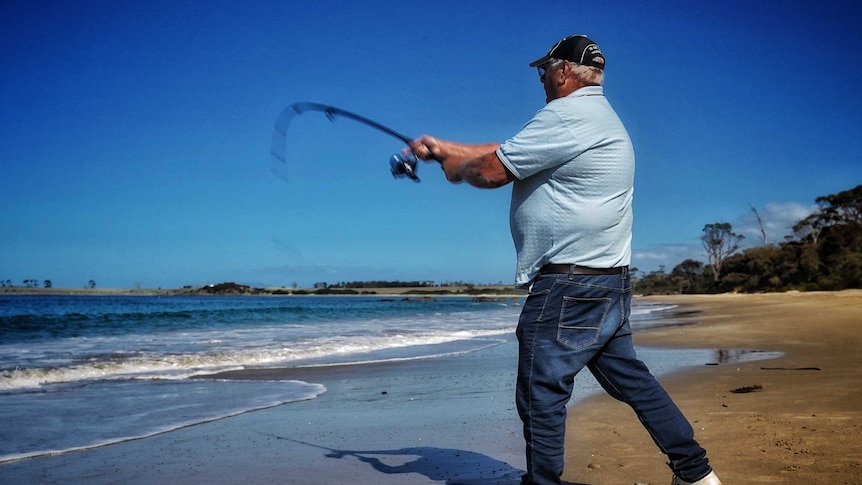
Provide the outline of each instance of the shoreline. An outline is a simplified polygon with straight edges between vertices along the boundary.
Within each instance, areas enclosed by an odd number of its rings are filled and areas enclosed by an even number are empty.
[[[515,485],[524,467],[523,440],[514,401],[517,344],[513,333],[506,333],[499,343],[477,351],[401,361],[363,364],[250,369],[188,379],[190,386],[213,379],[224,381],[225,396],[237,391],[229,379],[275,381],[296,380],[324,385],[328,391],[315,398],[260,410],[97,448],[0,464],[0,483],[69,483],[86,476],[88,483],[327,483],[332,484],[375,483],[380,485],[450,483],[478,485]],[[597,384],[584,381],[579,399],[601,391]],[[676,364],[687,357],[658,359]],[[699,352],[707,357],[691,362],[709,362],[711,352]]]
[[[523,465],[523,442],[514,402],[514,335],[503,344],[460,356],[368,365],[294,369],[248,370],[264,380],[308,378],[324,383],[329,390],[315,399],[278,406],[102,448],[0,465],[0,481],[15,483],[67,483],[87,476],[88,483],[313,483],[322,477],[330,484],[375,483],[382,484],[421,483],[517,484]],[[676,306],[665,313],[678,324],[635,331],[635,344],[656,353],[668,349],[752,349],[783,352],[783,356],[770,360],[700,365],[661,375],[660,379],[692,424],[715,469],[725,483],[859,484],[862,458],[862,383],[855,372],[862,359],[857,350],[862,343],[862,290],[829,293],[638,297],[642,302]],[[581,485],[662,484],[671,481],[664,459],[628,407],[600,393],[576,401],[569,410],[564,483]],[[749,387],[755,392],[731,392]],[[577,378],[594,381],[587,373]]]
[[[158,289],[88,288],[36,288],[14,287],[0,288],[0,296],[169,296],[232,297],[246,297],[250,296],[269,297],[407,297],[423,298],[451,297],[524,298],[527,291],[504,285],[477,285],[474,286],[408,287],[378,287],[358,289],[350,289],[356,293],[335,289],[328,292],[312,288],[287,289],[283,288],[254,288],[255,292],[242,293],[238,292],[212,293],[200,290],[205,287]]]
[[[636,346],[667,348],[750,348],[784,353],[781,357],[770,360],[703,366],[663,376],[659,379],[694,427],[696,439],[707,449],[709,460],[725,484],[776,483],[807,485],[813,483],[862,484],[862,383],[857,370],[862,363],[862,290],[831,292],[662,296],[642,297],[643,301],[677,304],[681,310],[699,312],[687,317],[698,325],[662,327],[634,333]],[[582,400],[570,409],[567,427],[565,480],[593,485],[618,485],[622,483],[666,483],[671,475],[664,458],[628,407],[603,394]]]

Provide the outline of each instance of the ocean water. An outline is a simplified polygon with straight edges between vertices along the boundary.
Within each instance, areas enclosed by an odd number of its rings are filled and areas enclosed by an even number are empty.
[[[188,378],[233,369],[358,363],[387,360],[405,360],[476,351],[504,343],[515,330],[522,300],[474,301],[470,298],[405,299],[375,296],[336,297],[46,296],[0,295],[0,428],[0,463],[90,448],[149,436],[258,409],[315,398],[327,391],[320,383],[296,381],[243,381]],[[672,307],[636,305],[633,309],[633,327],[648,327],[664,320],[653,318]],[[688,359],[712,359],[702,352]]]

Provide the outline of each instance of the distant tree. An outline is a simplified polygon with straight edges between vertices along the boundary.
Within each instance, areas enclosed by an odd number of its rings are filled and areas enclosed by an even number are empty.
[[[674,294],[680,292],[679,283],[675,282],[673,276],[664,272],[664,268],[662,266],[659,270],[653,271],[647,274],[640,272],[640,276],[633,284],[635,291],[639,294],[649,295],[656,294]]]
[[[775,291],[781,289],[787,280],[796,272],[798,265],[793,258],[788,258],[781,247],[775,246],[761,246],[751,248],[727,258],[724,262],[722,274],[718,287],[718,291],[738,291],[742,292],[763,291]]]
[[[761,241],[764,246],[768,244],[767,237],[763,222],[757,210],[754,206],[749,203],[750,210],[752,211],[758,224],[761,236]]]
[[[784,291],[794,289],[806,291],[824,291],[852,288],[862,288],[862,185],[853,189],[817,198],[818,210],[798,222],[793,228],[795,236],[786,238],[785,242],[777,245],[750,248],[726,258],[720,269],[720,281],[713,286],[720,291]]]
[[[831,224],[853,224],[858,226],[862,226],[862,185],[855,186],[855,188],[830,195],[818,197],[816,201],[820,207],[820,217]]]
[[[818,197],[815,200],[819,207],[818,211],[797,222],[792,229],[799,238],[804,241],[809,240],[815,244],[819,241],[821,234],[825,229],[834,225],[849,224],[858,227],[862,226],[862,184],[854,188],[834,194]]]
[[[688,259],[673,268],[670,275],[681,293],[694,293],[701,291],[701,280],[705,266],[702,262]]]
[[[824,229],[820,243],[816,249],[821,263],[820,267],[822,271],[818,282],[819,289],[826,290],[833,290],[862,287],[862,226],[854,223],[844,223],[831,226]]]
[[[52,288],[52,282],[50,279],[46,279],[45,281],[44,279],[43,286],[45,288]]]
[[[733,232],[731,224],[722,221],[722,223],[706,224],[703,229],[703,233],[701,239],[711,267],[713,275],[713,281],[717,283],[719,281],[722,265],[726,258],[731,255],[739,249],[740,243],[744,236]]]
[[[92,279],[88,281],[88,283],[87,287],[90,289],[95,289],[96,287],[96,282]]]
[[[814,213],[801,220],[796,222],[792,227],[793,234],[801,241],[805,242],[809,241],[815,244],[818,242],[819,236],[823,226],[818,213]]]

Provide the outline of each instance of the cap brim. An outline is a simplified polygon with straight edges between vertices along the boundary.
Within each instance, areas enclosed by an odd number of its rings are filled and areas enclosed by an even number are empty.
[[[547,63],[548,61],[552,59],[550,55],[546,55],[541,58],[529,64],[530,67],[536,67],[543,64]]]

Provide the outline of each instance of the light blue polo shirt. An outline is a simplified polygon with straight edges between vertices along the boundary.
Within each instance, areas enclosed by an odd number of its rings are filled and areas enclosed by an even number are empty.
[[[519,133],[501,145],[496,152],[503,164],[515,175],[510,208],[510,227],[517,255],[516,286],[526,287],[545,263],[575,264],[596,268],[608,268],[629,265],[631,257],[632,206],[635,159],[631,141],[621,121],[604,96],[602,86],[587,86],[565,97],[554,100],[538,111]]]

